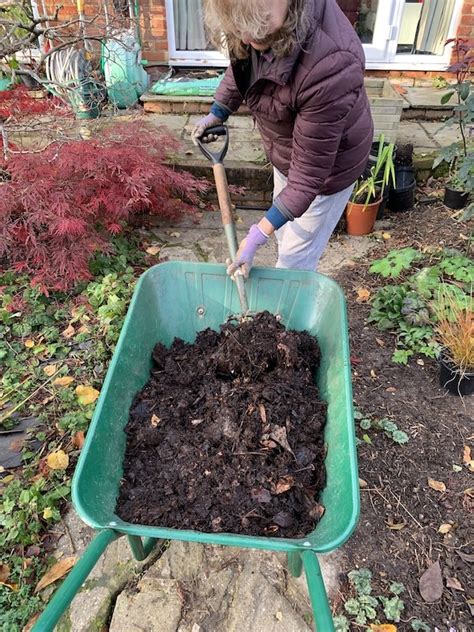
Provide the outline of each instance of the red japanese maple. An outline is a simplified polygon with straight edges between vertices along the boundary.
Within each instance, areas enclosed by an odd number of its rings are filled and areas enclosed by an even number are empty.
[[[23,153],[11,156],[7,166],[10,180],[0,185],[0,256],[17,270],[30,274],[34,284],[39,284],[44,290],[53,289],[64,290],[72,288],[77,282],[91,278],[87,262],[96,251],[109,249],[110,236],[121,231],[125,223],[134,216],[146,212],[172,219],[194,211],[193,206],[206,185],[188,173],[179,172],[165,163],[166,156],[177,149],[177,141],[163,129],[151,128],[138,121],[111,126],[94,139],[52,144],[40,153]]]

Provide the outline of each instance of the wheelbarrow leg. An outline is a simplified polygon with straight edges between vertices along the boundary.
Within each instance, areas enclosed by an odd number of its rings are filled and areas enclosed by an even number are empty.
[[[302,570],[303,565],[301,555],[298,551],[291,551],[287,553],[287,557],[288,567],[290,572],[292,576],[297,578],[301,576]]]
[[[144,561],[149,555],[153,550],[157,544],[163,542],[163,540],[155,538],[146,538],[143,542],[140,536],[129,535],[127,538],[134,557],[138,561]]]
[[[66,610],[108,545],[121,535],[110,529],[101,531],[97,534],[73,568],[58,590],[57,590],[45,609],[36,622],[31,632],[52,632],[61,617]]]
[[[304,566],[310,599],[314,617],[316,632],[335,632],[332,616],[326,591],[319,564],[316,554],[310,550],[301,552],[302,561]]]

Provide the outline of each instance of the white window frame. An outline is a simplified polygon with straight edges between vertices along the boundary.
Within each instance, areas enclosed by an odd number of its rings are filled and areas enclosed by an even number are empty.
[[[169,63],[170,65],[187,66],[208,66],[213,67],[220,66],[224,67],[229,65],[229,59],[224,55],[218,51],[184,51],[176,49],[174,11],[173,0],[165,0],[167,28]]]
[[[387,50],[387,58],[380,62],[369,58],[366,63],[366,69],[389,70],[422,71],[446,71],[450,64],[452,47],[447,46],[443,55],[421,55],[397,53],[398,37],[400,30],[403,14],[404,4],[404,0],[391,0],[394,11],[391,25],[389,26],[390,38]],[[460,20],[462,7],[464,0],[456,0],[448,32],[447,39],[455,37]]]
[[[397,53],[398,36],[403,16],[404,0],[379,0],[380,4],[377,12],[372,44],[363,44],[366,57],[366,68],[375,70],[438,71],[446,71],[450,64],[451,54],[451,47],[446,47],[445,53],[441,56],[405,54]],[[197,67],[207,66],[212,67],[228,67],[229,59],[219,51],[184,51],[176,49],[174,13],[173,0],[165,0],[167,26],[169,61],[170,65]],[[456,0],[447,39],[454,37],[461,17],[461,11],[464,0]]]

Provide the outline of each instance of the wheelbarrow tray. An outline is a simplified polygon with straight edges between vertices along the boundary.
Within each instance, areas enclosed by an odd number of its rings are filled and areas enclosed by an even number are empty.
[[[307,548],[316,552],[328,552],[343,544],[355,528],[359,511],[359,492],[354,429],[347,319],[343,294],[336,282],[318,273],[254,267],[247,285],[250,311],[266,310],[281,317],[286,328],[300,331],[305,330],[316,337],[320,345],[322,361],[315,377],[321,396],[328,404],[327,421],[325,429],[327,484],[320,497],[325,513],[313,532],[302,539],[289,539],[240,535],[228,533],[211,533],[133,524],[124,521],[114,512],[122,476],[126,441],[125,428],[133,398],[149,379],[152,351],[157,341],[169,346],[176,336],[193,343],[197,333],[209,327],[217,330],[229,315],[239,313],[239,303],[236,288],[222,265],[181,262],[168,262],[153,267],[143,274],[137,284],[95,411],[73,479],[72,494],[75,509],[84,522],[97,529],[107,529],[132,536],[168,539],[291,552]]]

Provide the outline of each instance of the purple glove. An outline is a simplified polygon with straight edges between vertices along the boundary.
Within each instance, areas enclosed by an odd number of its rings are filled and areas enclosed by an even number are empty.
[[[240,269],[245,278],[247,278],[251,269],[254,257],[258,248],[266,244],[268,240],[268,236],[255,224],[251,226],[251,227],[245,239],[241,243],[235,260],[227,269],[227,273],[232,276]]]

